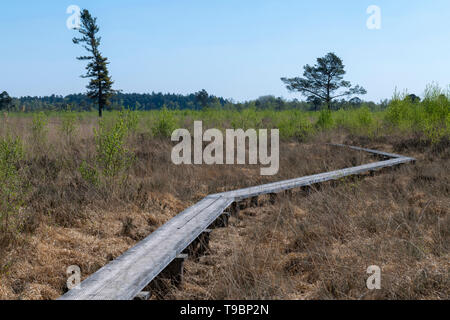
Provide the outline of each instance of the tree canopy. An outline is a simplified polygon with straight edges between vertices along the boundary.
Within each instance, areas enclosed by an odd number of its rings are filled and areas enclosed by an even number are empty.
[[[6,91],[3,91],[0,95],[0,110],[9,110],[10,106],[11,106],[12,99]]]
[[[209,95],[207,91],[204,89],[202,89],[202,90],[196,93],[195,92],[196,99],[200,104],[203,107],[201,108],[206,108],[208,104]]]
[[[342,60],[335,53],[329,53],[325,56],[317,59],[317,63],[313,66],[305,65],[304,68],[303,78],[299,77],[289,78],[280,78],[286,85],[288,90],[300,92],[307,97],[309,102],[319,99],[327,105],[328,109],[331,109],[331,103],[333,99],[341,97],[366,94],[367,92],[365,89],[358,85],[352,87],[351,83],[343,79],[345,72]]]
[[[420,97],[416,96],[418,95],[412,94],[410,94],[406,96],[406,99],[409,99],[411,102],[416,103],[420,102],[421,101]]]

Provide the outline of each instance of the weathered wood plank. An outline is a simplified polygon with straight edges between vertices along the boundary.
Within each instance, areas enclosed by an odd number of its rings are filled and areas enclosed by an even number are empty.
[[[359,151],[363,151],[368,153],[372,153],[372,154],[384,156],[388,158],[407,158],[409,157],[404,157],[404,156],[392,153],[389,153],[381,151],[365,148],[353,146],[346,145],[340,144],[330,144],[328,145],[339,147],[347,148]],[[409,158],[409,159],[415,160],[413,158]]]
[[[352,175],[371,171],[386,167],[390,167],[413,161],[414,160],[411,158],[402,157],[354,167],[313,175],[294,179],[271,183],[253,187],[232,191],[219,194],[226,197],[231,197],[237,200],[241,200],[254,197],[262,194],[275,193],[286,190],[315,184]]]
[[[147,285],[212,224],[230,205],[235,204],[234,210],[238,212],[238,201],[249,198],[254,198],[264,194],[271,194],[295,188],[304,188],[315,184],[348,176],[360,174],[415,161],[415,159],[394,154],[356,147],[335,145],[339,147],[348,147],[355,150],[363,151],[383,156],[392,159],[339,170],[242,189],[208,196],[196,204],[188,208],[162,226],[142,241],[127,251],[123,255],[103,267],[83,281],[79,288],[73,289],[62,296],[59,300],[130,300],[137,296]]]
[[[210,225],[233,201],[227,198],[219,196],[208,196],[197,204],[187,209],[172,219],[149,236],[115,260],[106,265],[81,283],[80,288],[71,290],[59,299],[66,300],[131,300],[164,269],[180,253]]]

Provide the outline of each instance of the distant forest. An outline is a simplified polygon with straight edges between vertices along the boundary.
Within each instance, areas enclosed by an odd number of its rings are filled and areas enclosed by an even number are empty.
[[[322,106],[318,103],[313,101],[312,102],[300,101],[296,99],[288,101],[282,98],[269,95],[260,97],[258,99],[244,102],[234,102],[234,101],[208,94],[204,89],[202,91],[188,95],[155,93],[146,94],[130,93],[119,93],[110,98],[111,104],[105,108],[108,110],[121,110],[122,108],[134,110],[157,110],[163,108],[184,110],[182,109],[200,110],[206,108],[218,109],[222,108],[231,109],[242,109],[253,107],[260,109],[271,109],[276,110],[297,109],[305,111],[319,110]],[[62,110],[85,111],[96,110],[96,105],[84,94],[73,94],[65,96],[54,95],[41,97],[29,97],[11,98],[8,104],[0,108],[12,111],[32,112],[35,111],[58,111]],[[351,108],[357,108],[363,105],[368,107],[372,110],[381,110],[387,107],[388,99],[379,103],[369,102],[365,102],[356,97],[350,100],[338,100],[333,102],[332,109]]]

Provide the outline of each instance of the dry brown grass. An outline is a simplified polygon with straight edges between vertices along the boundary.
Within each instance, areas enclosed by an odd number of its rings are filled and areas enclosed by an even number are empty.
[[[450,299],[449,257],[450,229],[449,167],[448,146],[431,147],[418,151],[416,145],[408,146],[408,142],[393,139],[391,146],[385,140],[382,145],[376,143],[368,146],[380,149],[405,152],[418,158],[417,166],[409,166],[359,181],[348,181],[336,187],[327,186],[306,196],[301,193],[295,193],[290,197],[283,197],[277,205],[267,203],[260,208],[248,208],[242,212],[241,218],[232,221],[229,229],[216,231],[212,238],[210,255],[199,262],[190,261],[187,266],[186,283],[182,289],[171,292],[171,297],[179,299]],[[382,270],[382,290],[369,291],[366,286],[366,268],[371,265],[379,265]]]
[[[171,143],[150,137],[143,132],[130,138],[129,145],[136,155],[136,160],[125,180],[93,186],[82,179],[77,169],[84,159],[91,159],[95,149],[92,129],[96,124],[91,120],[84,120],[78,134],[70,144],[62,139],[57,131],[58,121],[51,119],[47,144],[38,150],[30,143],[29,118],[9,119],[9,130],[23,138],[29,151],[25,164],[29,170],[30,189],[25,206],[17,218],[22,228],[0,246],[0,299],[55,299],[65,291],[66,268],[71,265],[80,265],[84,278],[118,256],[172,217],[208,194],[341,168],[374,161],[365,154],[324,147],[323,142],[343,142],[405,153],[419,158],[418,164],[362,181],[348,180],[334,188],[327,186],[309,195],[294,193],[292,197],[283,197],[278,204],[243,210],[241,219],[232,221],[231,228],[214,230],[210,255],[187,263],[186,282],[182,290],[172,292],[165,298],[230,299],[385,298],[448,298],[449,188],[449,146],[434,147],[415,145],[403,138],[394,138],[390,141],[362,141],[339,132],[315,137],[308,145],[285,141],[281,146],[280,172],[275,177],[260,177],[258,166],[174,166],[170,160]],[[373,263],[383,268],[382,290],[368,293],[365,287],[365,269]],[[5,134],[5,124],[0,134]]]

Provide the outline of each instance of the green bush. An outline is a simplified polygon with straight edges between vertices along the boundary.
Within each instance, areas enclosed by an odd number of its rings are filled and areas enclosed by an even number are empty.
[[[129,168],[135,156],[125,147],[127,135],[130,132],[124,117],[119,117],[109,128],[104,120],[100,120],[99,126],[99,130],[94,130],[95,136],[97,156],[97,163],[105,177],[114,177]]]
[[[386,111],[385,118],[386,123],[392,127],[402,130],[409,130],[413,129],[421,123],[421,118],[422,118],[418,104],[412,103],[412,101],[406,97],[406,93],[402,96],[397,93],[395,93]]]
[[[278,122],[277,126],[280,131],[280,137],[286,139],[291,138],[295,138],[301,141],[305,141],[313,132],[313,127],[311,122],[306,117],[301,111],[294,110],[284,115]]]
[[[234,112],[232,122],[231,120],[231,125],[233,129],[241,129],[245,130],[250,129],[258,129],[262,128],[262,111],[259,111],[253,106],[248,108],[244,109],[240,112]]]
[[[317,119],[316,125],[318,128],[324,130],[329,129],[333,127],[333,120],[332,115],[330,110],[324,109],[319,114],[318,121]]]
[[[62,113],[60,131],[69,142],[71,142],[73,137],[75,134],[77,130],[77,115],[73,112],[69,110],[67,111]]]
[[[374,122],[373,114],[370,111],[368,107],[364,106],[356,110],[356,118],[357,126],[360,130],[365,128],[370,129],[372,126]]]
[[[376,123],[374,115],[366,105],[362,107],[357,109],[344,110],[342,109],[334,113],[334,122],[337,127],[346,129],[347,130],[354,134],[366,135],[370,136],[374,134]]]
[[[22,142],[18,137],[14,139],[9,136],[0,140],[0,230],[4,232],[8,231],[10,229],[12,217],[18,214],[24,200],[25,183],[23,172],[20,168],[20,161],[22,161],[24,157],[24,150]]]
[[[169,111],[165,106],[158,112],[156,122],[152,129],[152,132],[154,136],[161,137],[171,137],[173,131],[177,129],[177,122],[174,115],[173,111]]]
[[[137,111],[124,110],[119,113],[119,118],[122,118],[125,126],[127,129],[129,133],[136,133],[139,123],[139,117]]]
[[[429,139],[434,143],[449,135],[449,123],[448,119],[450,111],[450,105],[449,92],[444,92],[441,88],[433,84],[428,86],[425,92],[425,96],[423,101],[419,103],[415,103],[408,99],[406,95],[402,96],[396,94],[389,105],[386,113],[385,120],[387,124],[398,129],[417,132],[424,134],[425,138]]]
[[[39,112],[33,116],[32,125],[32,134],[33,142],[37,145],[35,146],[41,147],[46,143],[47,135],[47,127],[48,121],[47,117],[43,112]]]
[[[93,185],[98,185],[99,183],[99,176],[98,172],[95,168],[88,165],[86,161],[83,161],[78,170],[79,170],[80,173],[83,179]]]

